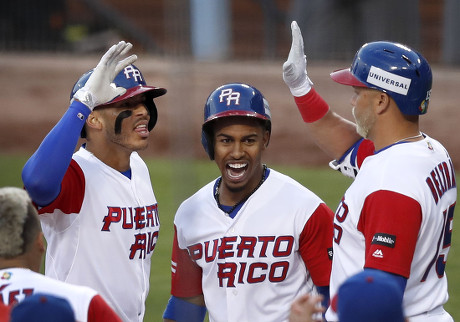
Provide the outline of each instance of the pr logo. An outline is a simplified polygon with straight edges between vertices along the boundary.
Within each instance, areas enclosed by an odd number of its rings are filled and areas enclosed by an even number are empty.
[[[124,68],[124,72],[126,79],[133,77],[136,82],[140,82],[143,81],[140,71],[132,66],[133,65],[130,65]]]
[[[227,106],[229,106],[233,100],[235,105],[239,105],[240,93],[238,92],[233,92],[233,89],[229,88],[221,91],[221,93],[219,96],[219,101],[221,104],[224,100],[224,98],[226,98]]]

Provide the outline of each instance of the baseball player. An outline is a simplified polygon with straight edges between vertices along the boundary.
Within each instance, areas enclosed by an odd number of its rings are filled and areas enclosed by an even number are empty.
[[[379,270],[364,270],[348,278],[340,287],[337,293],[331,301],[331,307],[338,315],[340,322],[407,322],[404,316],[402,304],[403,300],[403,292],[394,279],[388,278],[387,273]],[[291,310],[289,322],[313,322],[311,315],[319,309],[316,304],[320,299],[316,296],[310,296],[306,294],[295,300],[291,307]]]
[[[76,322],[75,314],[69,302],[65,298],[43,293],[35,293],[32,295],[27,297],[12,308],[10,316],[9,322],[44,322],[42,321],[51,322]]]
[[[269,105],[259,90],[247,84],[231,83],[219,87],[210,94],[204,107],[204,123],[202,129],[202,143],[211,160],[215,161],[221,173],[220,177],[206,185],[180,205],[174,220],[175,234],[172,255],[172,295],[164,314],[165,321],[202,321],[207,309],[210,321],[287,321],[291,304],[297,296],[318,291],[328,298],[329,271],[331,262],[332,228],[332,212],[320,198],[294,180],[264,165],[261,158],[269,143],[271,131],[271,118]]]
[[[131,64],[137,59],[136,54],[123,58],[133,45],[122,41],[109,49],[94,69],[84,74],[77,82],[72,90],[70,107],[25,165],[22,174],[24,185],[38,208],[45,237],[48,243],[45,270],[46,275],[66,282],[89,286],[100,292],[124,321],[142,321],[145,310],[145,300],[148,294],[151,257],[156,245],[160,226],[157,203],[151,184],[148,168],[137,152],[147,147],[149,135],[157,120],[157,110],[153,99],[164,94],[167,90],[147,85],[139,69]],[[80,135],[86,139],[86,143],[74,153]]]
[[[364,44],[356,54],[350,68],[331,73],[333,81],[354,87],[351,103],[356,124],[342,118],[333,112],[315,90],[307,75],[302,36],[297,24],[292,22],[292,44],[288,59],[283,66],[283,77],[291,92],[313,139],[333,158],[332,167],[355,179],[342,198],[334,217],[334,256],[330,285],[331,299],[346,278],[362,270],[378,269],[387,273],[388,278],[393,278],[404,292],[404,312],[410,321],[454,321],[442,306],[448,301],[447,282],[445,267],[452,237],[452,222],[457,193],[455,171],[448,153],[441,143],[419,130],[419,115],[426,114],[431,93],[432,77],[430,66],[423,56],[405,45],[386,41],[378,41]],[[337,316],[329,308],[326,314],[327,321],[337,321]]]
[[[11,307],[34,294],[45,293],[63,298],[69,302],[75,314],[76,320],[81,322],[88,321],[121,321],[114,311],[96,291],[88,287],[68,284],[43,275],[39,273],[40,267],[45,249],[43,237],[37,212],[25,190],[13,187],[2,187],[0,191],[0,302]]]

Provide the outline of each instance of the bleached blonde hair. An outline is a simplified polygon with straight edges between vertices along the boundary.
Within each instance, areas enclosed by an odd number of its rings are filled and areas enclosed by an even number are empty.
[[[28,193],[22,189],[14,187],[4,187],[0,189],[0,257],[7,258],[11,258],[23,254],[36,235],[41,230],[37,212],[33,205]]]

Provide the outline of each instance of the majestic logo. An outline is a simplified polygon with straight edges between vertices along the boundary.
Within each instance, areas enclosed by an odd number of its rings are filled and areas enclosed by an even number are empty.
[[[137,83],[138,81],[138,83],[143,81],[140,71],[131,65],[128,66],[124,68],[124,73],[127,79],[130,79],[132,76]]]
[[[372,65],[369,71],[368,76],[366,81],[371,84],[375,85],[387,90],[403,95],[407,95],[411,83],[411,79],[390,73]]]
[[[387,246],[385,247],[395,248],[396,236],[388,234],[382,233],[376,233],[373,237],[371,244],[378,245]]]
[[[382,250],[378,249],[375,251],[374,252],[372,256],[375,257],[379,258],[383,258],[383,254]]]
[[[239,105],[240,93],[238,92],[234,92],[233,89],[229,88],[230,89],[226,89],[222,90],[220,95],[219,96],[219,101],[221,104],[224,100],[224,98],[226,98],[227,106],[229,106],[233,100],[235,105]]]

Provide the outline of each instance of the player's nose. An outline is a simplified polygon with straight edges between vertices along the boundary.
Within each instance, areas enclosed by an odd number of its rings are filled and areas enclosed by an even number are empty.
[[[244,154],[244,145],[239,142],[236,141],[232,146],[231,154],[232,158],[239,159],[237,158],[241,158]]]
[[[145,104],[141,103],[138,103],[133,109],[133,113],[135,116],[139,116],[150,115],[149,111]]]

